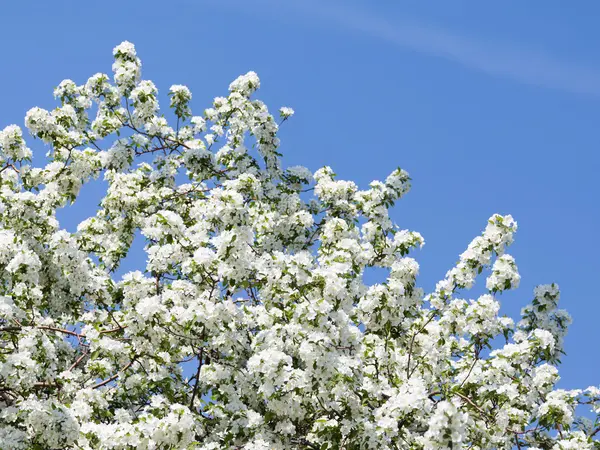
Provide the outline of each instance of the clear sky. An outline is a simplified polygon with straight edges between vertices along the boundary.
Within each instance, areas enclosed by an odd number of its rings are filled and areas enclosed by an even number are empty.
[[[156,82],[164,101],[170,84],[187,84],[194,94],[192,105],[199,114],[215,96],[225,95],[230,80],[252,69],[261,76],[262,87],[258,94],[274,111],[281,106],[292,106],[297,114],[281,130],[285,165],[303,164],[313,170],[328,164],[344,179],[352,179],[364,187],[373,179],[382,179],[398,165],[407,170],[414,180],[413,191],[394,208],[392,218],[402,227],[422,232],[427,245],[414,255],[421,264],[420,284],[429,290],[441,279],[473,237],[480,233],[491,213],[513,214],[520,226],[511,252],[516,258],[522,277],[521,289],[503,296],[503,312],[516,318],[521,307],[530,301],[535,284],[557,282],[562,288],[561,304],[575,318],[566,341],[567,357],[563,358],[561,387],[572,388],[600,383],[599,321],[600,315],[600,217],[598,175],[600,167],[600,53],[599,2],[592,0],[569,3],[559,0],[522,2],[410,1],[175,0],[39,1],[23,0],[2,2],[0,93],[0,126],[23,123],[24,113],[33,106],[53,108],[52,89],[65,77],[82,84],[95,72],[110,73],[112,48],[125,39],[135,43],[143,64],[143,76]],[[61,224],[70,229],[93,211],[100,191],[97,186],[86,190],[84,198],[60,214]],[[143,260],[129,260],[126,269],[143,267]],[[43,161],[43,149],[36,147],[37,162]]]

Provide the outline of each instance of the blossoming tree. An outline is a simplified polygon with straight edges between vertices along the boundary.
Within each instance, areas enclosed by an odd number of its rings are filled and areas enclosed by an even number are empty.
[[[202,116],[191,115],[189,89],[175,84],[169,90],[171,126],[160,112],[154,83],[141,79],[140,62],[132,44],[125,42],[114,49],[113,79],[99,72],[81,86],[67,79],[54,90],[60,106],[51,111],[33,107],[24,120],[30,134],[47,144],[49,163],[41,169],[29,165],[32,156],[20,128],[12,124],[0,132],[0,449],[38,449],[591,449],[598,448],[600,390],[593,387],[583,390],[556,390],[557,365],[570,316],[556,308],[560,292],[555,284],[537,287],[519,322],[498,315],[500,293],[517,287],[520,279],[514,259],[506,251],[518,226],[511,216],[493,215],[433,292],[426,294],[415,283],[420,266],[407,254],[424,243],[421,234],[397,228],[388,218],[388,209],[410,189],[408,173],[399,169],[361,191],[353,182],[337,180],[328,166],[312,174],[304,167],[281,167],[277,122],[263,103],[251,97],[260,85],[253,71],[232,82],[228,97],[218,97]],[[96,214],[80,223],[75,234],[60,228],[55,211],[76,200],[83,185],[102,175],[109,186]],[[146,238],[146,267],[117,279],[114,272],[127,254],[138,229]],[[363,275],[370,266],[386,269],[387,281],[368,285]],[[489,293],[470,300],[464,296],[480,274]],[[579,404],[592,411],[585,420],[574,415]],[[280,108],[281,122],[293,115],[291,108]]]

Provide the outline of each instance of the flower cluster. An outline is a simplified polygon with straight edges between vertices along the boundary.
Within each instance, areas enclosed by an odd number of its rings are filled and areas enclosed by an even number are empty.
[[[228,97],[217,97],[201,116],[192,114],[190,89],[180,85],[170,87],[168,104],[177,123],[171,126],[159,109],[159,91],[151,81],[141,79],[141,64],[133,44],[125,42],[114,48],[113,78],[99,72],[80,85],[66,79],[53,92],[61,105],[51,111],[33,107],[24,120],[29,132],[49,146],[47,165],[35,168],[21,129],[11,124],[0,132],[0,450],[51,449],[249,449],[407,449],[598,449],[600,389],[555,390],[569,315],[558,308],[558,285],[539,286],[518,322],[500,315],[502,292],[518,287],[520,278],[515,260],[505,252],[518,227],[512,216],[492,215],[483,233],[472,241],[433,292],[425,293],[417,284],[420,266],[409,253],[425,243],[421,234],[394,225],[388,210],[411,189],[411,177],[400,168],[363,190],[351,181],[339,180],[331,168],[282,167],[278,129],[295,111],[283,106],[276,121],[264,103],[252,97],[261,84],[253,71],[231,82]],[[57,209],[77,200],[82,187],[101,176],[108,186],[95,214],[82,221],[73,234],[62,229],[56,218]],[[146,265],[117,279],[114,272],[129,253],[136,234],[146,239]],[[486,293],[469,299],[468,291],[484,271]],[[386,275],[380,283],[367,283],[366,274],[374,267]],[[592,409],[589,418],[577,417],[580,404]]]

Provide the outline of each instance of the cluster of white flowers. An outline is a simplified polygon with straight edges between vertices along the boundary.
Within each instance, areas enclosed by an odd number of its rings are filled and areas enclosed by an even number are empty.
[[[338,180],[332,168],[282,167],[277,134],[280,124],[294,115],[292,108],[280,108],[277,122],[263,103],[251,97],[261,84],[253,71],[232,82],[227,97],[217,97],[202,116],[192,116],[190,89],[177,84],[169,88],[170,107],[178,122],[173,127],[159,111],[159,91],[151,81],[141,79],[141,63],[131,42],[114,48],[114,84],[108,75],[97,73],[81,85],[66,79],[53,92],[61,105],[51,111],[33,107],[24,119],[29,132],[49,146],[47,166],[34,168],[21,129],[11,124],[0,133],[0,450],[41,449],[244,449],[248,450],[293,449],[440,449],[591,449],[599,447],[600,388],[557,390],[559,358],[570,317],[558,307],[558,286],[539,286],[516,326],[511,318],[500,316],[502,291],[517,288],[520,278],[514,259],[505,252],[518,226],[511,216],[494,215],[432,292],[427,294],[417,284],[420,265],[408,254],[425,243],[420,233],[399,228],[390,219],[388,209],[410,189],[410,177],[402,168],[362,190],[352,181]],[[74,234],[61,229],[55,211],[77,199],[82,186],[101,175],[108,187],[95,215],[82,221]],[[116,280],[114,273],[139,233],[146,239],[147,265]],[[469,300],[467,291],[485,270],[487,293]],[[365,275],[371,267],[383,270],[387,277],[381,283],[367,284]],[[590,407],[593,419],[577,418],[579,405]]]
[[[139,59],[136,55],[136,51],[134,46],[132,43],[125,41],[113,49],[113,55],[115,58],[113,65],[114,78],[115,82],[121,93],[126,95],[132,91],[136,86],[141,76],[141,63]]]
[[[26,147],[21,130],[17,125],[10,125],[0,132],[0,163],[6,158],[16,161],[20,161],[26,159],[31,159],[32,153],[30,149]]]
[[[173,108],[178,118],[185,118],[191,116],[191,110],[189,106],[189,103],[192,97],[191,91],[186,86],[180,85],[172,85],[169,92],[171,99],[170,107]]]
[[[281,107],[280,110],[280,115],[283,120],[287,119],[294,115],[295,111],[292,108],[288,107]]]
[[[486,279],[486,286],[491,292],[496,292],[504,290],[517,288],[520,281],[520,277],[514,259],[511,255],[505,254],[498,257],[494,263],[492,269],[492,274]]]

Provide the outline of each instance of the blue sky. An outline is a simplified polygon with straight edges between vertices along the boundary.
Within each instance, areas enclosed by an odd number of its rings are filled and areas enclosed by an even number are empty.
[[[566,341],[567,357],[563,358],[561,387],[585,387],[599,382],[600,360],[596,346],[600,303],[597,282],[600,278],[600,210],[598,201],[600,74],[600,58],[598,54],[600,3],[590,0],[567,6],[564,1],[527,2],[405,1],[268,1],[148,0],[88,2],[59,0],[51,2],[4,2],[0,38],[4,64],[0,74],[0,125],[22,124],[25,112],[33,106],[53,107],[52,89],[65,77],[82,83],[95,72],[110,72],[112,48],[125,39],[135,43],[144,65],[143,76],[154,81],[164,95],[171,84],[187,84],[194,94],[192,105],[198,114],[239,75],[253,69],[261,76],[262,87],[258,94],[273,110],[285,105],[296,109],[296,116],[283,127],[281,134],[285,165],[303,164],[313,170],[328,164],[344,179],[352,179],[364,187],[373,179],[382,179],[398,165],[410,172],[414,182],[413,191],[394,208],[392,218],[402,227],[422,232],[427,245],[414,255],[421,264],[420,284],[429,290],[448,270],[472,238],[479,233],[492,213],[512,214],[520,225],[511,253],[516,257],[522,277],[521,289],[503,296],[503,311],[513,317],[530,301],[535,284],[558,282],[562,289],[561,305],[575,318]],[[60,213],[61,222],[69,229],[93,211],[99,186],[86,190],[87,199]],[[128,260],[129,268],[139,267],[141,260]],[[38,161],[43,160],[43,150],[36,146]]]

